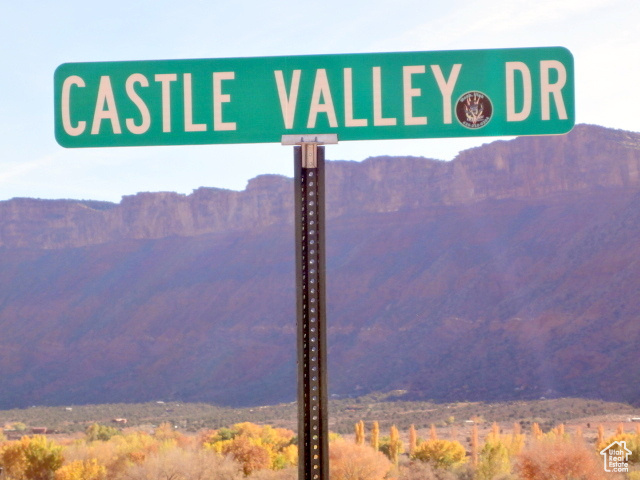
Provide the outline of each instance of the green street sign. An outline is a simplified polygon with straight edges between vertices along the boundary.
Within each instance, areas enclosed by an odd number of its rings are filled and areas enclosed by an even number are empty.
[[[280,142],[283,135],[337,134],[340,141],[353,140],[559,134],[568,132],[574,126],[574,71],[572,54],[563,47],[534,48],[271,57],[69,63],[59,65],[54,75],[56,140],[64,147],[88,147]]]

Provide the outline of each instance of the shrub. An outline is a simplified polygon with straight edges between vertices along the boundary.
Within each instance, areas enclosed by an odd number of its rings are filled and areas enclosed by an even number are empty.
[[[205,478],[209,480],[240,480],[243,476],[240,465],[229,458],[222,457],[216,453],[209,450],[196,450],[190,449],[186,450],[175,447],[169,450],[152,454],[139,463],[131,465],[119,476],[118,480],[178,479],[183,480],[199,480]]]
[[[368,445],[360,445],[339,440],[330,443],[330,476],[331,480],[382,480],[390,470],[392,465],[388,459],[381,453],[376,451]]]
[[[250,477],[251,480],[298,480],[298,469],[295,467],[289,467],[282,470],[260,470],[253,473]]]
[[[455,480],[456,476],[452,473],[445,470],[436,470],[426,462],[416,461],[418,462],[413,462],[406,467],[401,468],[398,480]]]
[[[553,441],[548,440],[535,442],[518,455],[515,466],[515,470],[523,480],[550,480],[572,478],[583,480],[607,480],[601,461],[593,450],[581,442]]]

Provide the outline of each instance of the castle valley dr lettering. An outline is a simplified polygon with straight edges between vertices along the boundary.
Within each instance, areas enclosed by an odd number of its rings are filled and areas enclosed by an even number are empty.
[[[56,139],[65,147],[157,145],[276,142],[285,134],[337,134],[340,140],[419,138],[564,133],[574,125],[573,60],[566,48],[552,48],[338,55],[62,64],[55,72],[55,93]]]

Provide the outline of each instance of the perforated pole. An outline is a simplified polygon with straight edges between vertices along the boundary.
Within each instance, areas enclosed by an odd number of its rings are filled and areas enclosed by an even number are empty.
[[[325,240],[324,183],[324,147],[314,143],[304,143],[294,148],[295,170],[294,182],[295,188],[297,312],[298,388],[298,424],[299,480],[328,480],[328,403],[325,310]]]

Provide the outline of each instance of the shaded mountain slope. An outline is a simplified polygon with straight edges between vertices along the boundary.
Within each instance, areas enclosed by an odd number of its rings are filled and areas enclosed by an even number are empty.
[[[491,143],[462,153],[452,163],[411,157],[379,157],[360,162],[330,162],[327,168],[329,371],[331,393],[348,396],[378,390],[405,389],[409,398],[493,400],[568,395],[640,402],[638,350],[640,335],[638,292],[640,283],[640,134],[579,125],[567,136],[522,138]],[[0,407],[170,399],[211,401],[231,405],[251,405],[293,400],[295,393],[295,344],[292,188],[290,178],[264,176],[253,179],[242,193],[202,187],[189,196],[167,193],[146,193],[124,198],[121,203],[13,199],[0,205]]]

